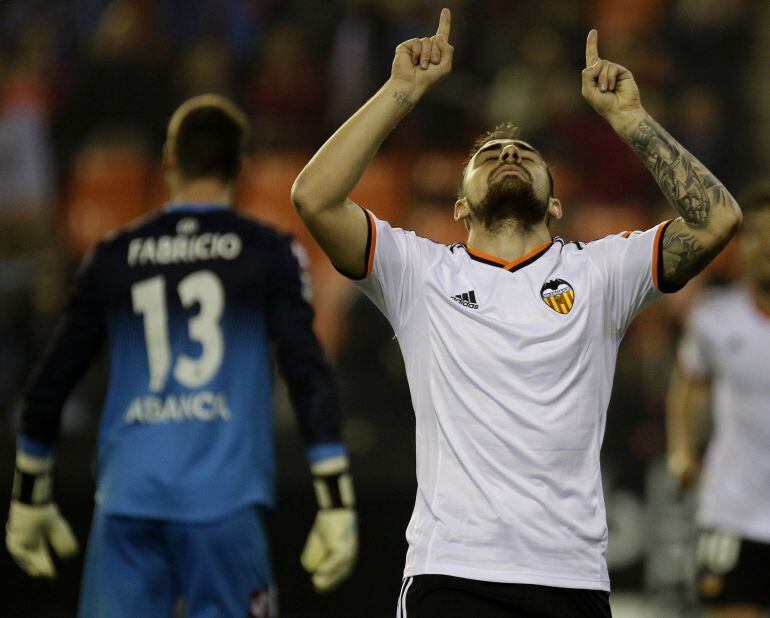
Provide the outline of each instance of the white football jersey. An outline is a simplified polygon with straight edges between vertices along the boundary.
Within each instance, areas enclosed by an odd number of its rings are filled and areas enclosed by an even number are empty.
[[[679,349],[679,364],[688,377],[711,380],[711,408],[714,421],[712,435],[706,455],[700,490],[698,521],[701,526],[722,528],[756,541],[770,543],[770,316],[763,314],[755,305],[747,289],[739,284],[722,291],[712,291],[701,299],[690,314],[685,335]]]
[[[619,343],[633,316],[656,294],[659,242],[665,223],[645,232],[617,234],[587,244],[568,243],[557,237],[512,263],[486,255],[460,244],[445,246],[392,226],[368,213],[369,230],[366,277],[357,283],[391,322],[402,350],[416,418],[417,469],[418,487],[415,508],[406,534],[409,544],[404,575],[442,574],[485,581],[610,590],[606,563],[607,525],[601,484],[599,455]]]

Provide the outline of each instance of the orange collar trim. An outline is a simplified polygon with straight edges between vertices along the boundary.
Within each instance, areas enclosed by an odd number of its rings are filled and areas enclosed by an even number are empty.
[[[470,256],[491,265],[495,265],[510,271],[523,266],[538,258],[551,247],[555,239],[551,239],[522,256],[513,261],[509,261],[490,255],[467,246],[466,249]]]

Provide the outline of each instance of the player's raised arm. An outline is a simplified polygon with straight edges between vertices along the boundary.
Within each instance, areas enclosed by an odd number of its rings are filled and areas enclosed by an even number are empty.
[[[316,240],[337,268],[348,275],[356,277],[366,274],[365,259],[368,230],[365,213],[347,197],[358,182],[382,143],[399,121],[407,114],[426,91],[450,72],[453,50],[449,42],[451,14],[445,7],[441,13],[437,32],[433,36],[405,41],[396,47],[390,78],[378,92],[331,136],[305,167],[296,180],[292,189],[292,203]]]
[[[704,268],[726,244],[738,228],[742,218],[740,208],[728,191],[714,175],[654,120],[642,107],[638,88],[630,71],[624,67],[598,57],[598,31],[590,30],[586,46],[586,66],[582,75],[582,94],[595,110],[608,121],[619,136],[631,146],[654,177],[668,201],[679,215],[665,230],[663,241],[663,284],[671,290],[680,287]]]

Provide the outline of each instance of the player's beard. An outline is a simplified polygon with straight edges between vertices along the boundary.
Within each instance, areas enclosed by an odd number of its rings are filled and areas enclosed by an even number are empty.
[[[529,232],[537,224],[544,221],[549,203],[549,199],[537,197],[531,182],[527,179],[517,175],[506,175],[490,184],[486,196],[477,204],[469,203],[471,211],[476,219],[490,232],[495,232],[508,225],[516,226],[523,233]]]

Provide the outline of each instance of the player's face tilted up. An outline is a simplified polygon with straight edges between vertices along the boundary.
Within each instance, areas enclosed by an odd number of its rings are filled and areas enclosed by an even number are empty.
[[[517,138],[518,131],[513,125],[505,124],[477,141],[482,142],[472,155],[464,170],[459,191],[459,198],[455,205],[455,219],[464,222],[468,229],[475,223],[489,229],[498,227],[505,223],[513,223],[526,230],[545,221],[547,217],[561,218],[560,202],[552,196],[552,179],[546,163],[541,155],[533,146]]]
[[[588,33],[582,94],[636,152],[655,177],[679,217],[642,232],[626,232],[588,243],[568,243],[549,234],[548,221],[562,215],[545,163],[535,149],[504,126],[481,139],[466,168],[454,214],[468,228],[468,242],[447,247],[390,225],[348,198],[390,130],[451,70],[450,13],[443,9],[435,36],[408,40],[396,47],[390,80],[330,137],[297,177],[291,194],[294,207],[338,270],[349,275],[390,321],[403,354],[416,417],[418,493],[407,535],[409,546],[398,608],[398,618],[538,616],[560,618],[608,616],[607,527],[600,478],[599,454],[618,346],[633,317],[660,292],[678,290],[722,248],[740,223],[740,210],[722,185],[649,116],[641,105],[635,81],[627,69],[599,57],[596,30]]]

